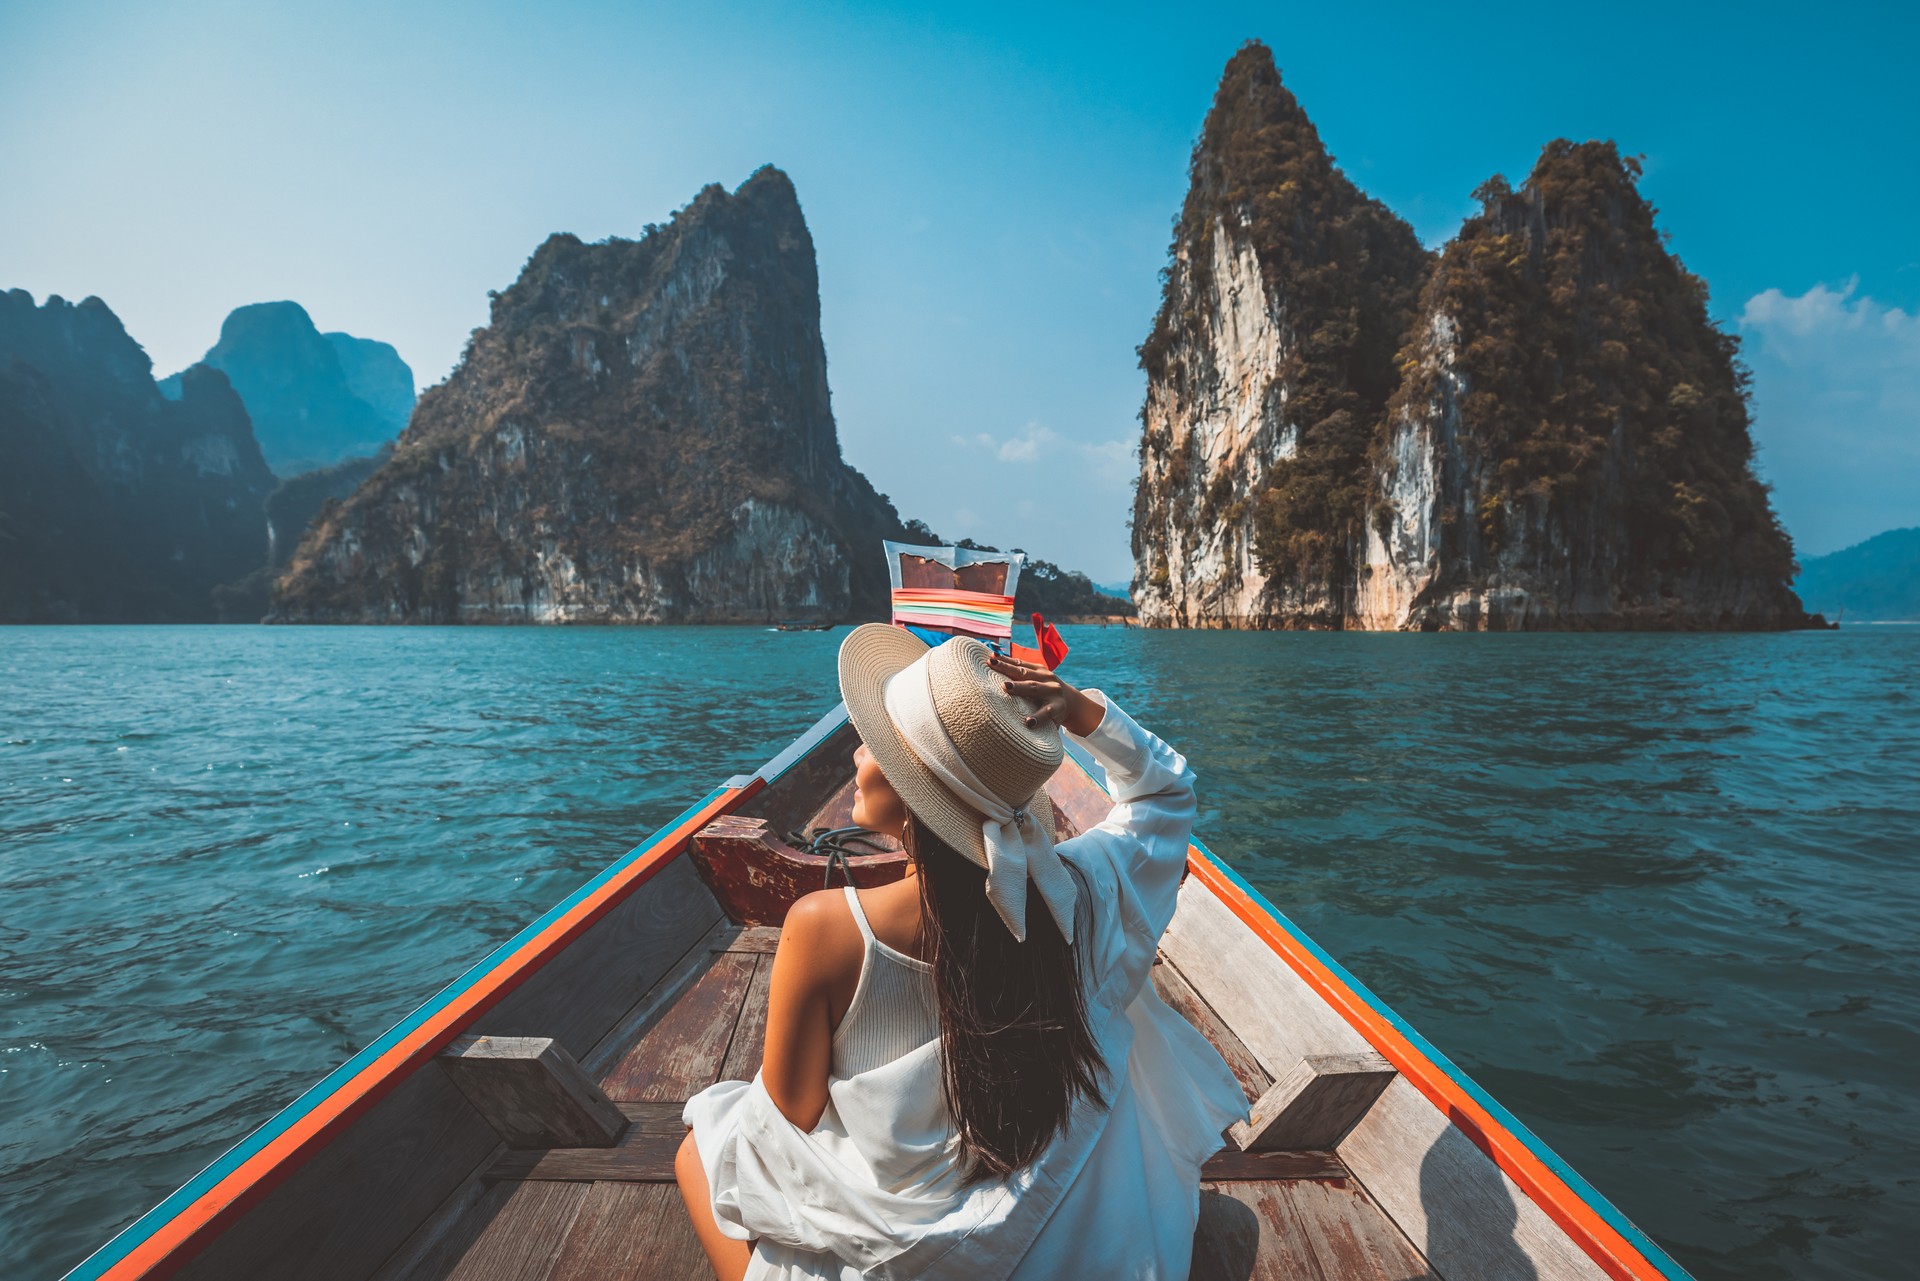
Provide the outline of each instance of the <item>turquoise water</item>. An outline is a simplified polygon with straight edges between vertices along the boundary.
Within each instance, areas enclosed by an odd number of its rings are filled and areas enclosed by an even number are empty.
[[[1913,1216],[1920,1135],[1920,876],[1920,628],[1869,627],[1785,636],[1511,636],[1165,633],[1069,628],[1069,676],[1102,686],[1192,758],[1201,780],[1201,834],[1306,930],[1493,1093],[1702,1279],[1905,1275],[1920,1248]],[[0,638],[0,1277],[55,1276],[501,940],[728,774],[754,768],[831,705],[834,635],[740,629],[13,628]]]

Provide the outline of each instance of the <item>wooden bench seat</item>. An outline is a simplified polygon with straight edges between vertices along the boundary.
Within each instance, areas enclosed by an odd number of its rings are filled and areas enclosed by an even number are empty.
[[[626,1278],[701,1279],[711,1276],[673,1182],[673,1158],[685,1132],[679,1118],[685,1098],[720,1079],[751,1079],[763,1052],[767,985],[778,929],[721,926],[695,946],[581,1062],[628,1123],[612,1146],[501,1149],[381,1272],[380,1280],[622,1281]],[[1324,1278],[1328,1281],[1405,1281],[1429,1275],[1425,1263],[1332,1150],[1247,1150],[1230,1141],[1205,1167],[1193,1273],[1194,1281],[1246,1281],[1251,1278]],[[1274,1080],[1191,991],[1175,966],[1156,966],[1156,982],[1165,996],[1220,1047],[1252,1099],[1274,1088]]]

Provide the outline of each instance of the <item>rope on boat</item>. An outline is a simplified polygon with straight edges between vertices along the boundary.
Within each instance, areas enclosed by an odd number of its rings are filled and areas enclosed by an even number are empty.
[[[827,860],[823,878],[823,888],[832,888],[835,868],[841,872],[842,884],[851,884],[850,867],[847,860],[851,855],[888,852],[884,846],[876,843],[886,839],[878,834],[858,826],[832,828],[815,828],[805,831],[795,830],[788,833],[788,838],[805,851],[823,857]]]

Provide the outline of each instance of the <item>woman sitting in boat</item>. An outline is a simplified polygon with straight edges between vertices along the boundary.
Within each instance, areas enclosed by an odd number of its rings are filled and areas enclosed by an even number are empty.
[[[1174,913],[1196,804],[1186,760],[1105,697],[961,637],[932,648],[904,630],[874,623],[854,630],[839,651],[840,688],[858,734],[856,824],[900,837],[912,869],[896,884],[806,894],[789,912],[772,968],[763,1069],[753,1082],[722,1081],[688,1101],[677,1175],[698,1235],[722,1281],[738,1278],[1186,1278],[1197,1217],[1200,1168],[1247,1106],[1234,1076],[1203,1037],[1159,999],[1149,978],[1159,940]],[[1115,805],[1098,827],[1055,846],[1053,813],[1042,786],[1063,760],[1062,730],[1083,744],[1105,769]]]

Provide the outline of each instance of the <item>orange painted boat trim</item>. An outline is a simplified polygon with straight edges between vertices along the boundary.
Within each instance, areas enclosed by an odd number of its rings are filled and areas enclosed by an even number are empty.
[[[199,1195],[112,1262],[98,1268],[83,1263],[70,1277],[97,1277],[107,1281],[155,1281],[172,1275],[228,1226],[463,1031],[470,1022],[503,999],[681,853],[697,830],[767,785],[757,776],[723,787],[641,848],[646,851],[599,886],[571,903],[450,1000],[407,1029],[398,1040]]]
[[[1202,846],[1189,846],[1189,866],[1194,876],[1293,969],[1309,987],[1348,1022],[1460,1130],[1615,1281],[1668,1281],[1676,1274],[1654,1262],[1597,1212],[1588,1198],[1572,1187],[1529,1146],[1462,1088],[1454,1073],[1436,1062],[1318,956],[1314,955],[1263,903],[1254,900],[1241,881]]]

